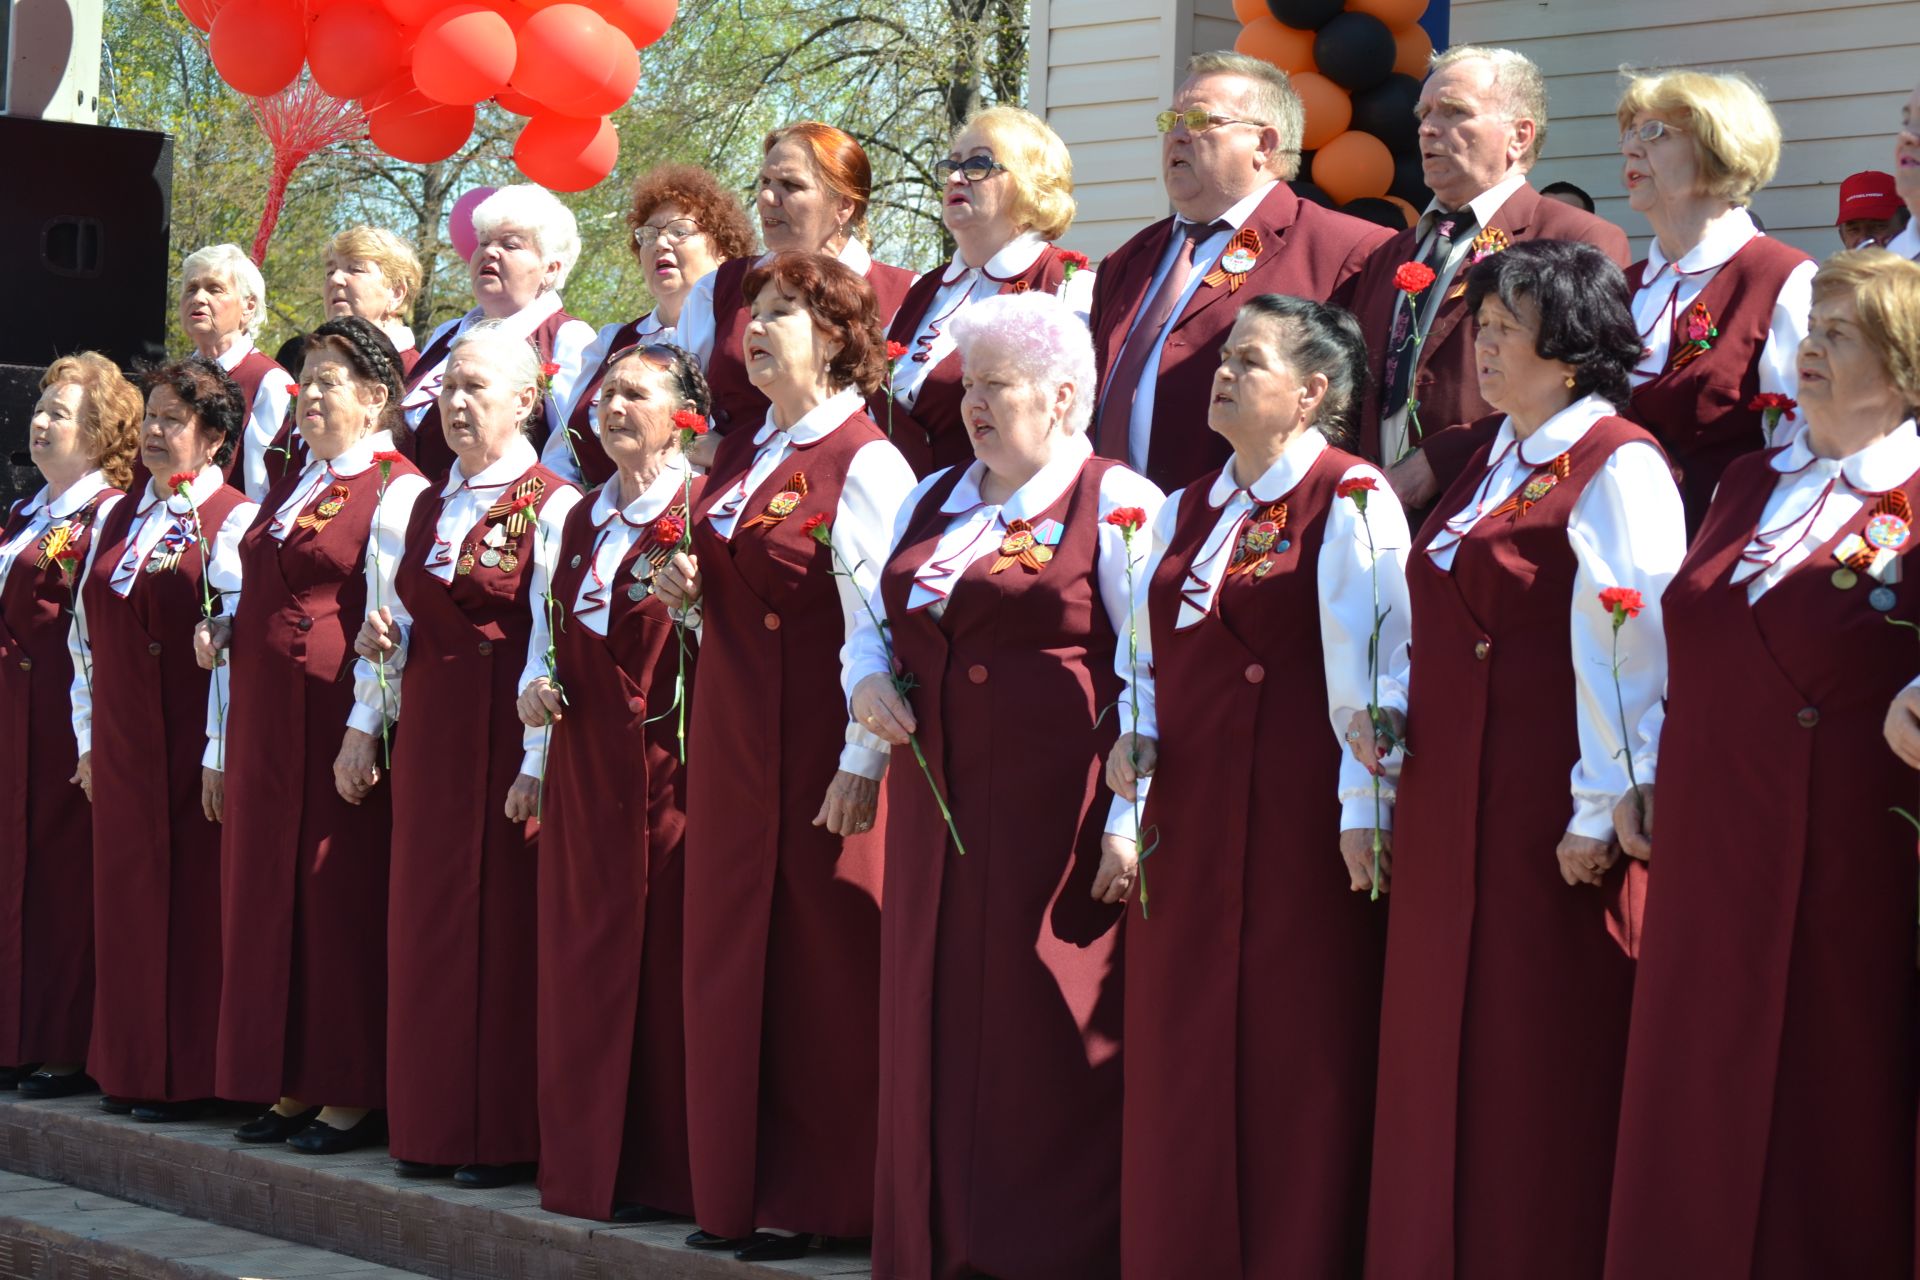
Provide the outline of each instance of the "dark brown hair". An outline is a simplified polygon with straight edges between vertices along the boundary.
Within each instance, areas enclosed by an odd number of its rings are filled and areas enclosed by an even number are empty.
[[[170,361],[145,371],[140,377],[149,398],[155,390],[165,387],[173,392],[197,418],[199,428],[218,436],[220,443],[213,454],[212,463],[224,470],[229,466],[248,414],[248,406],[239,385],[218,363],[196,353]]]
[[[403,375],[399,357],[391,341],[381,329],[361,317],[349,316],[329,321],[305,336],[303,344],[303,363],[316,351],[324,349],[345,359],[358,381],[386,386],[388,397],[375,429],[399,432],[403,425],[400,403],[403,395]]]
[[[743,298],[749,308],[770,280],[777,282],[783,293],[805,305],[815,324],[843,347],[828,365],[829,381],[838,389],[856,385],[866,395],[875,395],[885,384],[884,336],[879,321],[876,296],[866,279],[836,260],[817,253],[784,252],[749,271],[743,283]]]

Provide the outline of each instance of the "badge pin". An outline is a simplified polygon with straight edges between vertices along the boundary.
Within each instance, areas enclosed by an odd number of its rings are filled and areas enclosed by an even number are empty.
[[[1529,503],[1536,503],[1542,500],[1558,482],[1558,478],[1550,472],[1530,479],[1522,490],[1522,499]]]
[[[512,552],[507,552],[500,557],[499,567],[503,573],[510,574],[516,572],[519,562],[517,555]]]
[[[1875,588],[1869,595],[1868,600],[1871,607],[1882,613],[1890,612],[1897,603],[1897,595],[1891,588],[1884,586]]]
[[[575,568],[579,568],[582,563],[582,559],[581,555],[577,554],[571,558],[570,567]]]
[[[473,571],[475,566],[475,559],[472,553],[468,552],[463,553],[456,565],[456,574],[462,576],[470,575]]]
[[[1043,543],[1034,547],[1032,553],[1035,560],[1042,564],[1048,563],[1053,557],[1053,551],[1051,547]]]
[[[647,595],[650,589],[643,583],[635,583],[627,588],[627,596],[629,600],[636,603],[642,601]]]
[[[1252,270],[1257,260],[1257,255],[1245,247],[1241,246],[1232,249],[1225,253],[1220,260],[1220,265],[1223,270],[1233,275],[1243,275]]]
[[[655,570],[653,563],[645,556],[637,557],[631,569],[631,576],[640,581],[645,582],[651,578]]]
[[[1255,578],[1263,578],[1271,571],[1272,563],[1270,560],[1262,560],[1253,570]]]
[[[489,568],[497,567],[501,561],[501,553],[493,547],[488,547],[479,555],[479,564]]]
[[[1843,566],[1833,571],[1831,578],[1832,584],[1837,588],[1843,590],[1849,590],[1856,586],[1858,581],[1858,574],[1850,567]]]
[[[775,495],[768,504],[767,514],[774,517],[783,518],[789,515],[795,510],[802,495],[792,490],[785,490]]]
[[[1865,538],[1872,546],[1884,550],[1896,551],[1902,548],[1909,539],[1911,531],[1909,522],[1898,515],[1890,513],[1883,513],[1872,516],[1865,529]]]

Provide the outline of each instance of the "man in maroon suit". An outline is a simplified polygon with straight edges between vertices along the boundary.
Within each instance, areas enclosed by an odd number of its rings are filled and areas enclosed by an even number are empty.
[[[1547,132],[1546,87],[1537,65],[1508,49],[1456,46],[1434,59],[1417,107],[1423,176],[1434,197],[1417,224],[1377,248],[1342,300],[1358,315],[1370,347],[1372,381],[1360,414],[1361,453],[1388,466],[1390,483],[1408,508],[1426,507],[1448,485],[1491,432],[1447,429],[1494,413],[1480,396],[1474,363],[1473,329],[1464,304],[1466,271],[1477,260],[1523,239],[1587,240],[1627,267],[1631,259],[1625,234],[1611,223],[1556,201],[1543,199],[1527,182],[1527,174],[1540,153]],[[1434,282],[1411,298],[1395,284],[1396,271],[1409,262],[1423,263],[1434,271]]]
[[[1151,224],[1104,260],[1095,281],[1090,321],[1100,373],[1095,442],[1099,454],[1128,462],[1166,491],[1180,488],[1221,466],[1231,451],[1205,424],[1213,372],[1241,301],[1263,293],[1283,293],[1325,301],[1388,235],[1372,224],[1299,200],[1285,181],[1297,175],[1305,111],[1283,72],[1263,61],[1234,53],[1204,53],[1192,58],[1170,109],[1161,113],[1163,182],[1178,216]]]

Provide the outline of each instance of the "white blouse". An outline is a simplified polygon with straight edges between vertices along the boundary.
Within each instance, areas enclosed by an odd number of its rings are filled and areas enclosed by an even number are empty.
[[[1889,434],[1844,459],[1814,456],[1803,432],[1768,460],[1777,477],[1753,536],[1731,574],[1732,583],[1744,585],[1751,606],[1837,534],[1870,500],[1901,485],[1920,470],[1920,430],[1911,418]],[[1664,701],[1655,701],[1637,723],[1636,769],[1643,784],[1653,781],[1665,711]],[[1839,569],[1839,560],[1832,560],[1827,568]]]
[[[161,499],[150,482],[125,499],[104,500],[96,516],[96,530],[120,500],[137,502],[125,553],[112,570],[108,585],[115,594],[125,599],[152,554],[162,541],[185,548],[204,535],[211,553],[204,568],[204,580],[214,592],[238,594],[243,580],[238,544],[259,511],[258,503],[241,502],[217,528],[198,529],[197,508],[227,484],[219,467],[208,464],[188,487],[191,500],[174,492]],[[68,641],[75,673],[71,688],[72,718],[79,754],[91,749],[92,689],[87,674],[93,667],[83,602],[77,602]],[[209,705],[229,705],[230,667],[223,662],[211,675]],[[214,724],[202,758],[204,767],[216,769],[224,767],[223,725]],[[91,543],[83,576],[90,572],[100,544],[97,538]],[[216,608],[223,617],[229,608],[223,600]],[[190,642],[191,634],[180,637],[182,642]]]
[[[1665,688],[1666,652],[1660,599],[1686,553],[1683,507],[1668,464],[1655,447],[1637,441],[1619,448],[1605,461],[1573,505],[1566,532],[1578,566],[1568,609],[1580,757],[1570,775],[1571,815],[1567,829],[1574,834],[1603,840],[1612,838],[1612,804],[1628,787],[1624,725],[1635,725],[1661,697]],[[1511,419],[1503,420],[1490,452],[1487,473],[1466,506],[1453,514],[1426,549],[1435,567],[1450,573],[1459,543],[1484,517],[1511,497],[1541,468],[1576,445],[1601,418],[1615,414],[1614,406],[1598,396],[1587,396],[1560,412],[1523,440],[1516,440]],[[1615,700],[1613,614],[1599,603],[1600,591],[1616,586],[1640,591],[1643,612],[1628,622],[1620,635],[1620,695]],[[1404,647],[1382,660],[1393,675],[1382,683],[1382,704],[1404,712],[1410,670],[1409,653]]]
[[[861,447],[852,457],[831,524],[837,558],[834,579],[843,618],[843,635],[850,640],[863,616],[888,552],[890,532],[915,481],[911,469],[890,441],[876,440]],[[785,462],[796,444],[805,445],[827,438],[865,405],[860,391],[850,388],[828,398],[785,430],[776,426],[771,412],[754,438],[757,452],[747,473],[709,506],[706,520],[720,539],[730,541],[751,495]],[[849,718],[839,769],[875,780],[885,775],[889,744]],[[842,647],[843,671],[848,651]]]
[[[980,490],[987,471],[979,460],[969,465],[940,509],[948,524],[928,559],[916,569],[908,609],[944,610],[949,593],[974,563],[999,551],[1011,520],[1035,520],[1072,488],[1093,450],[1084,432],[1061,439],[1051,459],[1001,504],[989,503]],[[1124,659],[1126,630],[1132,610],[1131,595],[1144,600],[1147,545],[1144,529],[1129,542],[1119,528],[1103,522],[1118,507],[1142,507],[1150,523],[1165,499],[1158,487],[1125,467],[1113,467],[1100,478],[1096,580],[1109,621],[1122,641],[1119,674],[1130,688],[1135,680]],[[863,678],[891,672],[888,642],[876,621],[887,617],[876,574],[869,590],[872,612],[862,611],[843,651],[843,689],[849,697]],[[889,563],[923,497],[948,472],[942,469],[918,483],[900,507],[886,548],[874,560],[878,567]],[[1132,804],[1115,798],[1105,829],[1135,839]]]
[[[569,424],[581,398],[588,393],[593,375],[614,351],[613,344],[625,324],[612,324],[601,327],[582,353],[579,374],[564,400],[556,399],[559,409],[558,423]],[[676,327],[661,323],[656,312],[650,312],[640,319],[633,341],[636,345],[667,344],[679,345]],[[589,427],[597,438],[599,434],[598,394],[587,408]],[[551,470],[555,461],[549,456],[542,457]],[[551,438],[545,454],[552,455],[555,451]],[[582,477],[568,471],[562,471],[577,481]]]
[[[244,432],[246,444],[236,441],[235,446],[242,459],[242,474],[234,486],[255,502],[263,498],[269,485],[266,464],[267,453],[284,421],[297,389],[292,379],[282,371],[270,371],[262,378],[248,411]],[[228,349],[218,356],[219,366],[230,374],[256,348],[249,337],[239,334]]]
[[[1631,376],[1636,387],[1660,376],[1667,366],[1676,317],[1683,317],[1724,265],[1752,240],[1762,234],[1744,209],[1735,209],[1711,225],[1701,242],[1675,262],[1670,262],[1655,239],[1651,242],[1643,275],[1643,284],[1632,300],[1632,311],[1644,345],[1644,356]],[[1797,350],[1807,332],[1812,280],[1819,264],[1809,260],[1794,269],[1776,298],[1767,341],[1762,350],[1758,368],[1760,392],[1797,395]],[[1781,424],[1791,429],[1794,419],[1784,417]]]
[[[502,457],[468,481],[457,458],[441,492],[445,500],[436,522],[434,544],[423,567],[442,582],[451,585],[456,574],[458,552],[465,538],[537,459],[532,445],[523,437],[515,437]],[[354,702],[347,726],[376,735],[384,724],[396,722],[401,717],[403,676],[410,640],[412,618],[402,599],[389,586],[382,598],[395,623],[397,649],[385,661],[386,685],[381,689],[379,665],[362,658],[355,659]],[[577,489],[566,485],[547,496],[534,530],[532,573],[550,573],[567,514],[582,497]],[[544,763],[544,729],[524,729],[521,773],[540,777]],[[539,612],[539,598],[530,595],[530,607]]]
[[[678,344],[694,355],[704,370],[711,366],[717,329],[714,292],[718,270],[707,274],[694,284],[682,308],[677,326]],[[858,238],[850,237],[837,256],[838,261],[864,278],[874,263],[867,248]],[[775,255],[768,251],[757,260],[756,266],[769,262]],[[880,319],[883,330],[892,317],[883,314]]]
[[[1316,564],[1322,656],[1332,737],[1329,749],[1341,758],[1338,789],[1342,830],[1374,828],[1373,778],[1348,750],[1345,735],[1353,713],[1366,710],[1373,689],[1367,651],[1373,631],[1376,565],[1381,612],[1382,697],[1386,690],[1385,655],[1405,652],[1411,631],[1405,567],[1412,540],[1404,511],[1377,467],[1359,463],[1341,477],[1375,479],[1364,522],[1352,500],[1336,500],[1329,509]],[[1289,443],[1279,459],[1248,488],[1238,488],[1230,465],[1205,493],[1191,487],[1172,494],[1154,524],[1143,583],[1157,573],[1170,545],[1183,503],[1204,501],[1218,513],[1210,533],[1186,571],[1188,585],[1174,623],[1177,631],[1198,625],[1213,613],[1242,525],[1255,508],[1282,499],[1302,482],[1329,445],[1321,431],[1308,429]],[[1157,687],[1151,668],[1154,650],[1144,588],[1136,600],[1139,682],[1139,735],[1157,739]],[[1391,829],[1392,778],[1383,779],[1381,827]],[[1123,636],[1115,664],[1125,678],[1129,657]],[[1126,731],[1130,708],[1122,704],[1121,726]],[[1141,780],[1142,801],[1152,780]]]
[[[36,549],[41,538],[55,522],[66,522],[103,491],[112,487],[102,473],[96,470],[85,473],[57,498],[49,498],[49,488],[44,486],[33,496],[14,509],[16,513],[24,515],[25,519],[19,530],[12,538],[0,543],[0,589],[4,586],[16,562],[34,550],[33,560],[39,558]],[[75,579],[74,588],[77,593],[80,579]]]
[[[562,325],[556,333],[552,361],[560,367],[552,376],[540,409],[550,430],[541,460],[551,469],[577,482],[581,474],[565,434],[560,406],[570,404],[575,386],[582,376],[585,353],[596,337],[595,329],[576,318]],[[447,362],[445,357],[429,369],[414,368],[419,379],[400,402],[408,427],[416,432],[428,409],[439,396]],[[547,291],[501,323],[505,333],[530,341],[539,326],[563,307],[560,293]],[[460,318],[437,326],[423,351],[431,346],[452,329],[457,335],[489,317],[477,306]]]
[[[1044,252],[1049,243],[1029,231],[1015,237],[978,268],[969,266],[957,251],[942,273],[941,289],[935,294],[905,355],[893,364],[891,388],[895,400],[911,411],[929,373],[956,350],[951,328],[954,316],[973,303],[999,294],[1003,282],[1027,272]],[[1084,268],[1073,271],[1070,279],[1063,283],[1057,296],[1086,324],[1092,301],[1094,271]]]

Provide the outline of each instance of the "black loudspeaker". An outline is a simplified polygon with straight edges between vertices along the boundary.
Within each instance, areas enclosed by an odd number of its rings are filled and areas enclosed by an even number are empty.
[[[0,309],[0,363],[43,368],[57,356],[91,348],[127,367],[137,359],[163,356],[171,303],[168,290],[173,142],[166,134],[0,115],[0,156],[6,159],[9,193],[0,203],[0,276],[7,286],[7,305]],[[10,399],[0,420],[5,454],[24,447],[25,421],[14,422]]]
[[[30,459],[28,443],[31,416],[40,394],[39,382],[45,367],[0,364],[0,520],[16,499],[36,493],[43,483]]]

